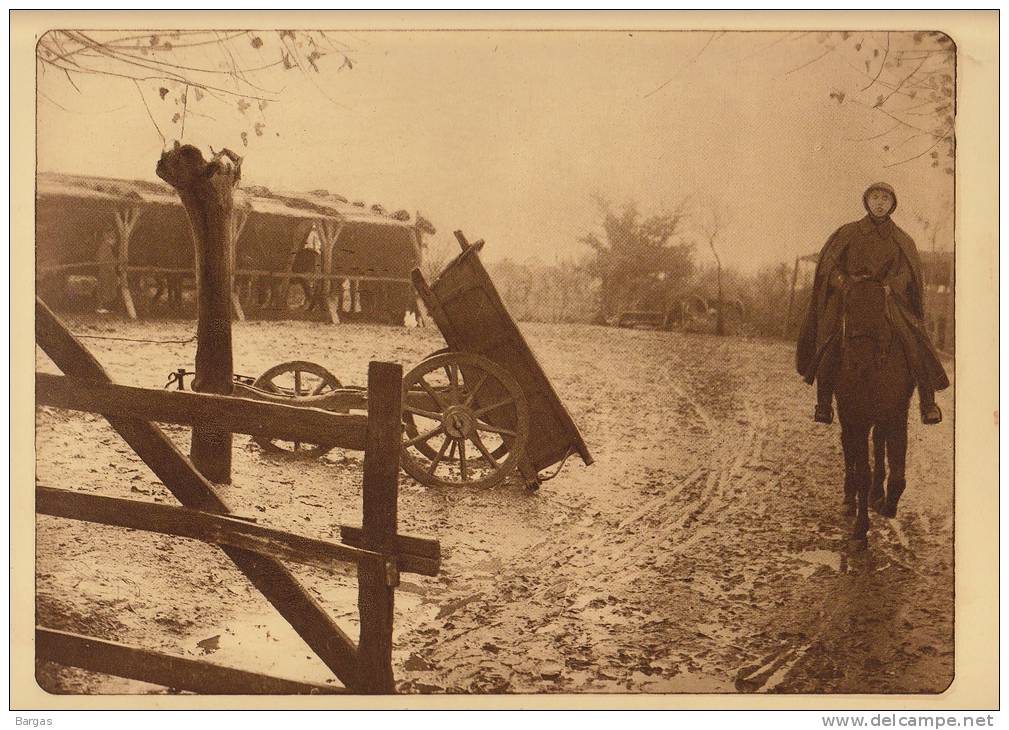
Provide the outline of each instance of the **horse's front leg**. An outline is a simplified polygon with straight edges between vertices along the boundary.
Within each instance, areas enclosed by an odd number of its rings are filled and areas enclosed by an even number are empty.
[[[901,417],[894,420],[888,427],[887,449],[890,474],[887,482],[885,503],[880,511],[883,515],[892,518],[896,516],[898,503],[906,485],[905,467],[908,437],[907,432],[907,415],[905,411]]]
[[[856,514],[851,540],[858,542],[860,548],[865,546],[869,526],[868,499],[871,478],[869,464],[868,444],[869,430],[868,425],[842,424],[842,439],[845,455],[846,471],[850,468],[852,475],[852,485],[855,491],[856,501]]]
[[[885,498],[884,487],[886,476],[887,447],[890,428],[890,424],[876,424],[871,431],[872,436],[873,458],[871,470],[872,478],[869,496],[869,505],[874,511],[879,512],[883,511]]]
[[[844,494],[842,504],[842,512],[845,517],[853,517],[856,513],[857,477],[857,467],[853,460],[852,454],[852,450],[849,446],[847,432],[842,424],[841,440],[844,457]]]

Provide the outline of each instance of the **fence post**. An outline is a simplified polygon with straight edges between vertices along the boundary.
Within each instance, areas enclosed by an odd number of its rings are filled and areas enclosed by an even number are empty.
[[[390,555],[394,553],[397,530],[398,477],[401,433],[402,367],[398,364],[370,362],[368,374],[368,425],[364,463],[363,490],[363,548]],[[375,694],[387,694],[395,691],[392,667],[392,640],[394,597],[396,578],[380,567],[360,565],[358,569],[360,626],[358,656],[360,691]]]

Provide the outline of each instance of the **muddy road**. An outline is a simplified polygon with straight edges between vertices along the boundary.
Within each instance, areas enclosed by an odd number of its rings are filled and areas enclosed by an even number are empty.
[[[597,460],[587,468],[574,456],[537,494],[528,494],[516,480],[490,490],[425,488],[403,475],[399,511],[401,532],[440,539],[444,568],[437,578],[406,575],[397,594],[394,669],[401,692],[444,693],[647,692],[940,692],[953,675],[953,389],[938,395],[947,420],[935,428],[911,422],[907,490],[895,521],[873,515],[869,550],[856,553],[848,549],[849,520],[841,515],[842,465],[838,427],[812,423],[813,392],[794,373],[788,343],[585,326],[525,324],[521,327]],[[209,545],[40,516],[37,521],[38,620],[46,625],[294,678],[335,681],[222,554]],[[360,524],[361,454],[336,450],[317,460],[291,459],[264,453],[245,436],[235,436],[234,484],[221,489],[230,506],[269,525],[324,539],[339,539],[339,524]],[[254,376],[284,359],[319,361],[346,383],[364,384],[370,359],[393,360],[410,367],[444,344],[436,330],[247,321],[234,326],[236,371]],[[93,493],[172,503],[172,497],[100,417],[39,408],[37,419],[38,483]],[[174,368],[192,365],[195,345],[86,340],[117,382],[160,388]],[[165,689],[42,663],[37,674],[44,688],[62,692],[161,692]],[[349,580],[297,567],[293,570],[352,635],[356,635],[356,586]],[[135,323],[76,317],[70,327],[82,334],[160,340],[189,338],[194,326],[187,322]],[[167,427],[176,442],[188,449],[188,431]],[[39,369],[56,372],[40,351]]]

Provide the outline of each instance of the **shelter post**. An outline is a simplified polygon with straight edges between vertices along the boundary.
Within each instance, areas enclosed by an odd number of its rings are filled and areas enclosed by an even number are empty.
[[[137,320],[137,314],[130,290],[128,273],[129,261],[129,243],[131,235],[141,214],[140,207],[123,208],[115,213],[115,219],[117,238],[117,281],[121,299],[127,316],[132,320]]]
[[[235,319],[239,321],[245,321],[245,317],[238,293],[237,284],[237,251],[238,241],[249,216],[248,211],[241,209],[235,209],[231,218],[231,236],[229,244],[229,253],[231,276],[230,287],[232,311]]]
[[[343,225],[329,220],[320,220],[318,228],[322,240],[321,253],[321,271],[324,276],[320,283],[320,297],[324,305],[325,311],[331,324],[340,324],[339,305],[339,298],[333,291],[331,278],[334,273],[334,257],[333,253],[338,239],[343,229]]]

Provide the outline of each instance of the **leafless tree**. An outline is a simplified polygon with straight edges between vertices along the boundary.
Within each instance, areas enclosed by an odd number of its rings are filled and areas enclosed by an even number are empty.
[[[714,204],[696,218],[695,225],[698,233],[708,245],[714,257],[716,265],[717,308],[716,315],[716,335],[722,336],[726,335],[724,316],[724,297],[722,264],[720,256],[716,247],[716,242],[724,229],[724,211]]]
[[[40,100],[71,112],[75,97],[88,97],[91,108],[96,98],[113,99],[138,95],[165,147],[169,138],[185,140],[187,118],[194,117],[216,119],[223,113],[237,113],[247,122],[241,136],[243,147],[268,131],[267,106],[280,99],[285,81],[284,72],[301,72],[315,84],[321,98],[335,102],[317,80],[324,69],[337,72],[354,68],[349,46],[325,31],[181,30],[130,32],[66,30],[48,31],[38,42],[36,52]]]
[[[887,160],[886,167],[897,166],[928,156],[932,166],[952,176],[955,153],[956,73],[956,46],[950,37],[938,31],[902,32],[845,32],[802,33],[801,37],[815,36],[824,50],[786,73],[798,73],[821,60],[830,59],[837,70],[835,84],[825,91],[831,101],[840,105],[856,105],[868,113],[869,129],[867,135],[850,141],[876,141]]]

